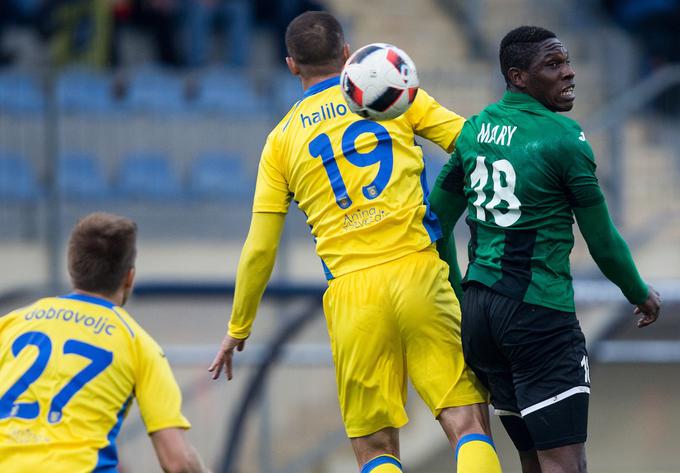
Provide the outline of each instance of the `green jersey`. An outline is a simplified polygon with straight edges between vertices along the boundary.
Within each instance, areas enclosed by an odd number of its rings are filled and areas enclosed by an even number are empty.
[[[575,311],[569,258],[574,242],[573,229],[573,207],[588,207],[602,203],[604,199],[595,176],[596,167],[592,150],[578,124],[569,118],[551,111],[527,94],[506,92],[502,100],[489,106],[467,121],[456,144],[456,149],[440,175],[436,185],[447,192],[461,194],[467,202],[467,222],[470,228],[469,265],[464,282],[477,281],[504,295],[530,303],[569,312]]]

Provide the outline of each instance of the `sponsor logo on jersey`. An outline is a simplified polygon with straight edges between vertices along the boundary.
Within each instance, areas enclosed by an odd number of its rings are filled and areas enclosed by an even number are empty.
[[[350,214],[346,214],[344,218],[343,227],[344,231],[349,231],[371,225],[380,221],[387,215],[386,210],[379,210],[374,207],[367,209],[358,209]]]
[[[30,427],[11,427],[7,433],[13,442],[17,444],[30,444],[47,443],[51,441],[51,438],[42,434],[38,432],[34,432]]]

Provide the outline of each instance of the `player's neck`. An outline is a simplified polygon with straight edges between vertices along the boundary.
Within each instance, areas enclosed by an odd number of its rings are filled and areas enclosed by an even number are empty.
[[[302,84],[304,92],[311,87],[323,81],[340,75],[340,70],[326,75],[313,76],[308,78],[300,77]]]
[[[74,288],[73,291],[75,293],[92,297],[103,299],[117,306],[122,306],[124,298],[122,290],[117,291],[113,294],[105,294],[87,291],[76,288]]]

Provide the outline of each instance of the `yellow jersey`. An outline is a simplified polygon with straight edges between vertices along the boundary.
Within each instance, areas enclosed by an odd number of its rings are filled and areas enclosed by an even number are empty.
[[[18,473],[43,471],[71,473],[90,472],[116,472],[117,458],[115,440],[133,397],[137,400],[148,433],[171,427],[188,428],[190,424],[181,413],[181,393],[161,348],[123,309],[104,299],[76,293],[67,296],[44,298],[0,318],[0,471]]]
[[[318,83],[306,90],[303,98],[295,104],[267,138],[259,165],[253,212],[287,213],[292,198],[306,216],[328,279],[396,259],[424,248],[441,237],[441,229],[435,216],[429,209],[422,148],[415,141],[416,135],[428,139],[450,153],[464,123],[462,117],[446,109],[420,88],[408,112],[393,120],[378,122],[365,119],[349,111],[340,91],[339,76]]]

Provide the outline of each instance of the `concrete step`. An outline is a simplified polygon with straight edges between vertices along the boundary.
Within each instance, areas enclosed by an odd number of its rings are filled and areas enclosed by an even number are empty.
[[[353,49],[372,42],[385,42],[394,44],[403,49],[411,56],[419,68],[429,68],[443,63],[454,64],[456,60],[464,58],[467,52],[467,45],[462,32],[458,30],[435,0],[425,0],[417,2],[402,2],[397,9],[392,2],[382,0],[367,2],[331,0],[328,6],[342,18],[352,18],[349,27],[349,39]]]
[[[625,181],[624,185],[625,193],[625,214],[628,224],[634,227],[647,224],[654,217],[673,214],[677,209],[677,200],[680,196],[680,192],[677,188],[677,168],[668,149],[664,145],[655,144],[650,141],[648,125],[641,121],[631,121],[625,128],[625,140],[623,162],[625,169]]]

